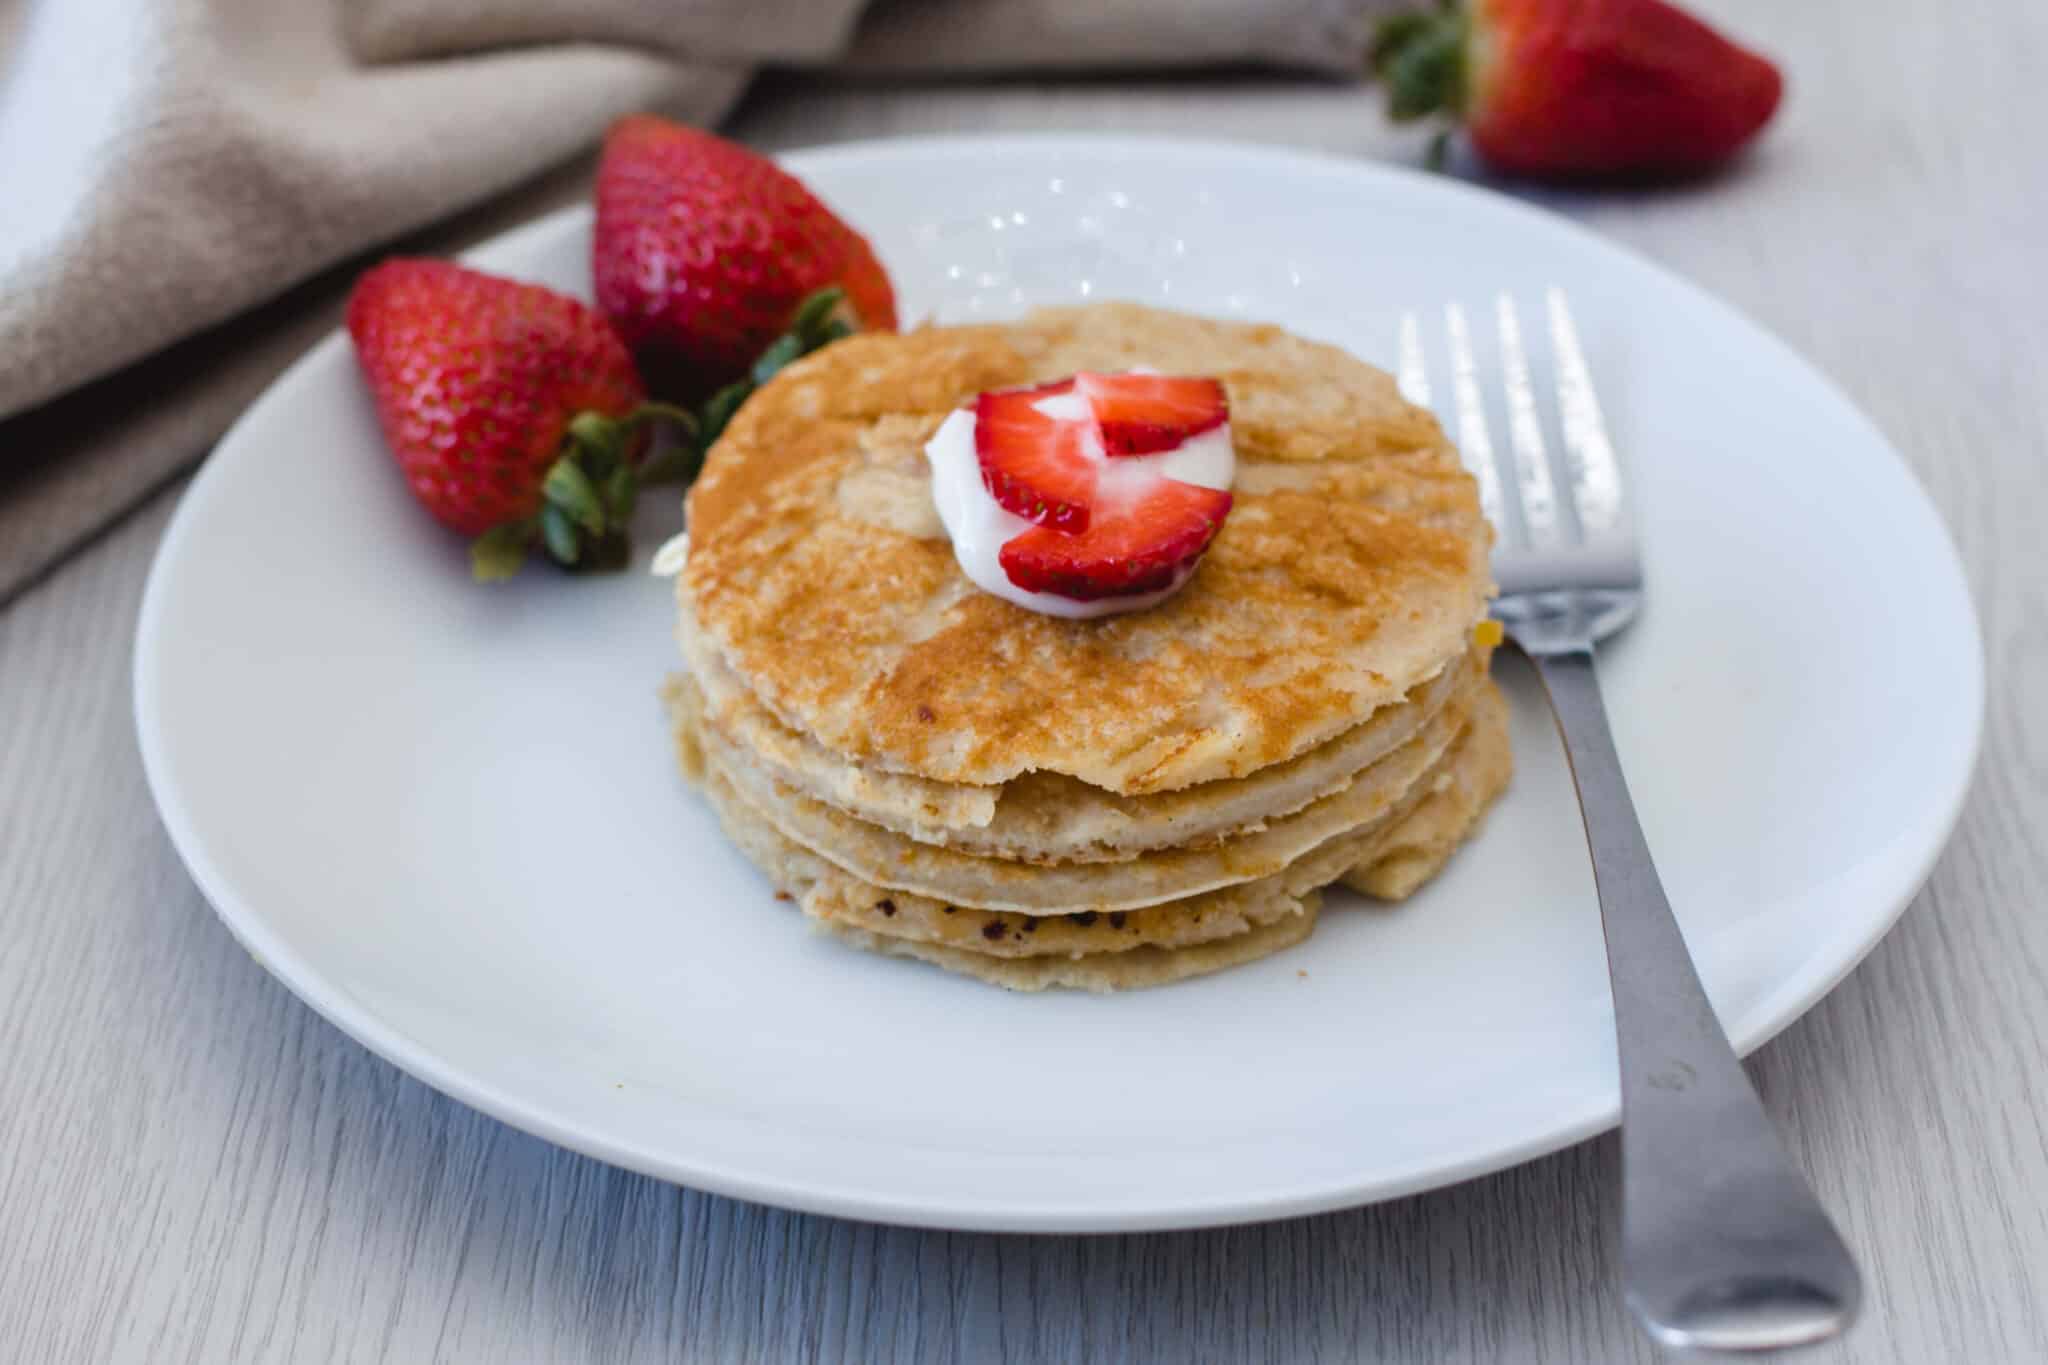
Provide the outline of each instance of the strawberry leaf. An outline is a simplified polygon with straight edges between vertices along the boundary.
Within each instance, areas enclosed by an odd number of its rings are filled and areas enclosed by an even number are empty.
[[[643,415],[649,405],[644,405],[623,421],[595,412],[580,413],[570,423],[568,432],[571,454],[580,457],[590,471],[600,474],[621,461],[623,440],[631,428],[635,428],[646,419]]]
[[[575,567],[581,555],[581,544],[576,524],[560,506],[551,502],[543,506],[540,515],[540,531],[550,557],[565,567]]]
[[[800,303],[791,323],[790,332],[801,337],[814,337],[822,334],[822,329],[845,301],[845,291],[835,286],[818,290],[809,295]]]
[[[543,485],[543,494],[549,507],[558,509],[571,521],[594,537],[603,535],[607,527],[606,511],[593,484],[572,454],[558,459],[550,468]]]
[[[537,527],[533,519],[522,519],[495,527],[475,539],[470,548],[473,579],[479,582],[495,582],[511,578],[519,571],[536,536]]]
[[[1376,33],[1370,59],[1372,68],[1389,89],[1389,117],[1398,124],[1440,113],[1459,114],[1465,107],[1467,20],[1459,10],[1444,8],[1394,14],[1382,21]]]
[[[740,406],[751,393],[754,387],[750,381],[742,380],[726,386],[712,395],[699,410],[699,446],[700,454],[714,444]]]
[[[639,481],[632,466],[622,463],[605,476],[601,493],[611,524],[623,526],[630,517],[636,502]]]
[[[793,362],[845,336],[854,330],[840,313],[845,300],[844,291],[832,286],[812,293],[797,307],[789,330],[772,342],[755,361],[747,376],[717,390],[677,427],[671,446],[642,463],[636,474],[641,486],[668,484],[689,485],[700,471],[704,457],[751,394]]]
[[[765,385],[775,374],[804,353],[804,335],[793,331],[780,337],[768,347],[754,363],[749,376],[754,386]]]

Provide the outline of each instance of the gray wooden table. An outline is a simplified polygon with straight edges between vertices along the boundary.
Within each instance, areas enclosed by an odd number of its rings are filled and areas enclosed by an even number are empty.
[[[1301,1360],[1647,1360],[1613,1285],[1615,1144],[1609,1138],[1455,1189],[1318,1218],[1217,1232],[1092,1239],[926,1234],[784,1213],[684,1191],[551,1148],[448,1101],[366,1053],[300,1005],[235,946],[188,881],[143,788],[129,713],[130,634],[148,562],[177,495],[169,491],[0,614],[0,1359],[10,1361]],[[1733,300],[1835,375],[1903,449],[1945,513],[1966,558],[1987,638],[1992,688],[1984,762],[1954,842],[1906,919],[1855,975],[1752,1062],[1769,1106],[1870,1271],[1871,1307],[1856,1335],[1820,1360],[2048,1361],[2048,393],[2048,179],[2041,154],[2048,18],[2022,4],[1734,4],[1715,6],[1793,66],[1791,101],[1758,158],[1722,183],[1656,195],[1548,195],[1548,202]],[[1354,89],[1255,79],[874,90],[790,78],[751,97],[737,131],[768,147],[941,128],[1115,128],[1217,133],[1377,157],[1412,153]]]

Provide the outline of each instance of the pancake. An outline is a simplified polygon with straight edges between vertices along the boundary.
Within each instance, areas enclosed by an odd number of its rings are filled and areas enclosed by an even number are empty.
[[[789,729],[758,703],[693,629],[686,598],[677,635],[705,701],[707,725],[774,783],[901,836],[968,854],[1037,863],[1116,861],[1150,850],[1214,843],[1261,827],[1336,791],[1408,740],[1473,676],[1485,673],[1492,649],[1477,645],[1368,721],[1295,758],[1240,778],[1146,796],[1121,796],[1059,774],[1031,773],[995,787],[968,787],[869,769],[838,757],[818,743]]]
[[[1465,651],[1490,589],[1487,530],[1472,482],[1430,415],[1402,401],[1389,377],[1341,352],[1265,326],[1205,320],[1124,303],[1040,312],[1020,323],[850,337],[792,365],[748,401],[712,451],[687,503],[692,543],[683,581],[705,645],[782,726],[868,774],[891,771],[961,788],[989,787],[1031,774],[1062,774],[1123,797],[1240,778],[1312,751],[1396,704]],[[1228,389],[1239,468],[1234,509],[1188,585],[1155,609],[1096,621],[1068,621],[1026,612],[970,586],[933,518],[922,443],[948,412],[980,391],[1142,363],[1170,372],[1216,374]]]
[[[1475,710],[1472,729],[1461,742],[1461,761],[1447,765],[1430,796],[1375,845],[1372,859],[1357,863],[1342,879],[1347,887],[1384,902],[1404,900],[1437,874],[1460,845],[1474,835],[1493,801],[1507,787],[1513,768],[1506,702],[1495,686],[1489,685],[1489,699]]]
[[[1399,871],[1386,885],[1404,884],[1426,857],[1440,863],[1472,828],[1507,781],[1510,767],[1505,706],[1496,689],[1486,687],[1440,774],[1409,792],[1395,818],[1380,829],[1333,841],[1277,876],[1126,914],[1083,914],[1037,917],[961,908],[863,883],[779,833],[702,762],[693,694],[681,687],[670,691],[679,754],[686,772],[703,783],[730,837],[810,918],[857,947],[918,958],[1017,990],[1057,985],[1103,990],[1165,983],[1263,956],[1305,938],[1314,924],[1321,887],[1341,877],[1367,880],[1392,862]]]
[[[1292,814],[1227,842],[1149,851],[1115,863],[1028,863],[973,855],[910,840],[779,786],[710,726],[700,736],[708,767],[783,834],[866,881],[960,905],[1052,915],[1077,910],[1129,910],[1269,876],[1327,842],[1385,819],[1407,791],[1429,777],[1469,718],[1475,694],[1490,683],[1477,678],[1426,722],[1416,736],[1335,792]]]
[[[1460,738],[1441,775],[1408,795],[1388,823],[1329,843],[1273,877],[1121,914],[1082,913],[1048,917],[973,910],[902,893],[888,893],[832,870],[813,871],[801,908],[814,918],[858,927],[890,937],[912,938],[998,956],[1033,956],[1124,951],[1137,946],[1181,947],[1227,937],[1304,912],[1314,894],[1330,882],[1381,867],[1390,857],[1406,859],[1418,848],[1441,849],[1444,857],[1504,785],[1509,767],[1504,733],[1492,721],[1497,712],[1492,706]]]
[[[1237,937],[1183,948],[1142,947],[1126,953],[1075,958],[1057,957],[1005,959],[917,941],[882,937],[856,928],[833,924],[823,925],[824,931],[854,946],[887,955],[913,958],[1011,990],[1030,992],[1059,987],[1105,992],[1159,986],[1243,964],[1277,953],[1310,937],[1318,908],[1312,904],[1303,915],[1261,926]]]
[[[1486,527],[1470,480],[1431,416],[1401,401],[1387,376],[1338,351],[1264,328],[1120,304],[1040,312],[1020,323],[849,338],[789,367],[752,397],[719,440],[688,500],[691,539],[677,588],[677,636],[691,674],[669,688],[679,759],[704,790],[731,839],[821,931],[875,952],[916,958],[1014,989],[1116,989],[1179,980],[1278,952],[1312,932],[1326,888],[1339,881],[1384,900],[1404,897],[1439,870],[1509,778],[1505,704],[1487,675],[1493,637],[1475,633],[1491,591]],[[947,414],[982,391],[1137,365],[1218,376],[1231,397],[1236,505],[1190,581],[1143,612],[1079,622],[1030,613],[970,585],[934,512],[923,445]]]

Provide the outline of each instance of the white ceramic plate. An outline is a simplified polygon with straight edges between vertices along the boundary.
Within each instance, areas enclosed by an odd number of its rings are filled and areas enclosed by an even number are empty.
[[[1618,1095],[1599,927],[1578,815],[1547,714],[1524,669],[1506,661],[1520,772],[1480,838],[1427,890],[1394,912],[1335,902],[1308,944],[1220,977],[1115,997],[1010,995],[930,968],[856,953],[817,936],[725,842],[705,805],[678,779],[654,689],[675,663],[667,585],[641,574],[579,582],[536,570],[495,591],[471,586],[461,545],[414,508],[383,451],[344,336],[320,343],[243,417],[194,482],[160,550],[140,618],[135,690],[142,751],[163,819],[198,883],[249,951],[325,1017],[404,1070],[506,1122],[617,1164],[726,1194],[833,1214],[948,1227],[1105,1231],[1219,1223],[1350,1205],[1459,1180],[1558,1148],[1613,1123]],[[1979,637],[1955,554],[1927,500],[1881,435],[1811,368],[1723,304],[1563,221],[1441,178],[1251,147],[1063,137],[882,143],[792,155],[786,163],[871,236],[898,283],[907,318],[1003,318],[1035,303],[1121,296],[1275,322],[1388,362],[1401,309],[1567,288],[1641,503],[1651,588],[1646,614],[1603,660],[1614,725],[1649,839],[1722,1021],[1748,1050],[1815,1003],[1881,937],[1926,875],[1960,807],[1978,740],[1983,691]],[[575,211],[532,224],[475,254],[483,266],[585,293],[587,217]],[[641,550],[677,524],[673,502],[656,498]]]

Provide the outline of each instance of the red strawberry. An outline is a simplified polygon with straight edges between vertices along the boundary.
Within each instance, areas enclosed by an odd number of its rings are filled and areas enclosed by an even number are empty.
[[[1108,375],[1082,372],[1075,381],[1093,411],[1106,453],[1111,456],[1145,455],[1175,448],[1189,437],[1222,425],[1229,417],[1224,388],[1216,379],[1131,373]]]
[[[1686,174],[1702,171],[1729,159],[1765,125],[1779,104],[1783,83],[1775,66],[1663,0],[1469,0],[1468,7],[1394,15],[1382,25],[1372,62],[1390,88],[1392,117],[1402,121],[1444,111],[1463,122],[1475,150],[1499,171],[1531,177],[1568,180]]]
[[[436,259],[392,259],[360,277],[347,302],[346,321],[388,445],[416,496],[436,519],[455,531],[478,538],[473,565],[483,579],[508,575],[536,540],[560,563],[592,567],[624,560],[626,520],[637,490],[638,427],[652,415],[688,416],[648,406],[624,345],[599,314],[576,300],[539,286],[505,280]]]
[[[1036,525],[1003,544],[998,562],[1019,587],[1084,600],[1149,593],[1166,587],[1204,552],[1232,505],[1230,494],[1152,475],[1133,466],[1116,466],[1136,478],[1104,479],[1109,457],[1157,454],[1228,421],[1223,386],[1213,379],[1137,374],[1079,374],[1073,379],[1022,389],[983,393],[976,403],[976,449],[985,487],[1000,505]]]
[[[1073,393],[1076,381],[1066,380],[1033,388],[983,393],[976,402],[975,444],[985,487],[998,503],[1016,515],[1041,525],[1072,533],[1086,529],[1097,482],[1099,461],[1091,459],[1084,446],[1090,430],[1086,419],[1061,419],[1038,410],[1044,399]]]
[[[998,560],[1012,582],[1023,588],[1083,601],[1157,591],[1171,586],[1175,578],[1207,549],[1233,504],[1231,494],[1163,478],[1133,500],[1115,504],[1098,503],[1086,531],[1069,535],[1047,527],[1035,527],[1003,544]]]
[[[619,120],[607,135],[597,176],[592,264],[596,301],[635,353],[650,384],[660,393],[693,399],[744,373],[758,353],[788,327],[804,297],[831,284],[841,286],[859,327],[893,331],[897,320],[890,281],[863,237],[836,217],[797,180],[766,159],[724,139],[649,114]]]

